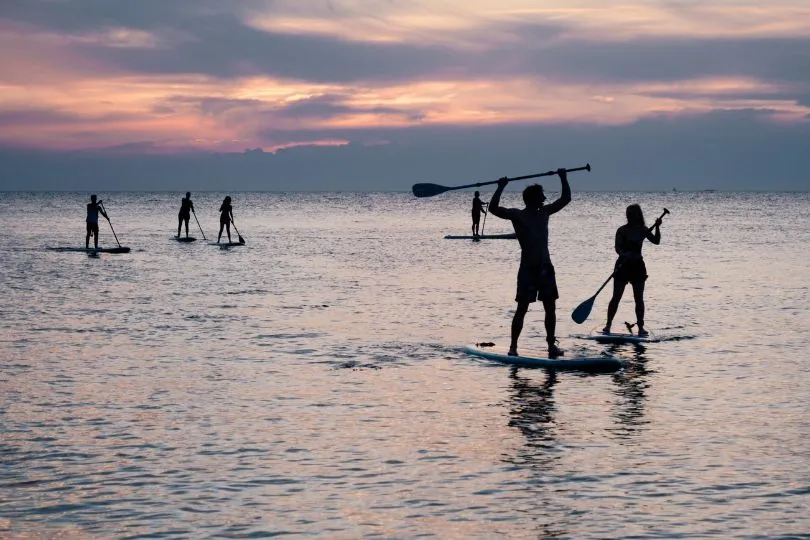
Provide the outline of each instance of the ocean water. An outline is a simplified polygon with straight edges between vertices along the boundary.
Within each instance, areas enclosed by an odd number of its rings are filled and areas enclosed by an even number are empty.
[[[600,374],[518,369],[468,357],[460,347],[482,339],[507,347],[519,250],[515,240],[444,240],[443,235],[468,232],[471,193],[450,192],[424,200],[405,193],[232,193],[235,221],[247,245],[223,250],[204,241],[192,218],[193,244],[173,241],[181,193],[101,193],[119,240],[133,252],[121,255],[50,251],[48,247],[83,246],[85,193],[3,193],[0,202],[0,537],[5,538],[437,538],[528,538],[807,537],[810,531],[810,195],[753,193],[583,193],[551,220],[550,247],[559,282],[558,336],[568,355],[613,355],[625,361],[624,370]],[[657,340],[642,346],[606,346],[582,339],[603,324],[610,286],[598,296],[589,320],[577,326],[570,311],[594,293],[613,269],[613,237],[630,202],[640,203],[649,223],[667,207],[660,246],[647,245],[647,324]],[[193,197],[205,236],[215,239],[221,193],[196,193]],[[532,307],[527,316],[521,347],[543,346],[542,310]],[[629,289],[615,321],[635,321]],[[509,232],[509,224],[494,217],[485,221],[485,232]],[[117,245],[108,225],[101,222],[101,245]],[[519,207],[519,192],[507,192],[505,202]]]

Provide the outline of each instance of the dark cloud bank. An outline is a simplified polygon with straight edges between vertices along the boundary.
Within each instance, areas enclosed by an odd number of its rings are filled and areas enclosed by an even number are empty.
[[[343,147],[297,147],[273,154],[258,152],[219,154],[148,155],[149,143],[96,151],[50,152],[0,149],[0,190],[151,190],[366,191],[408,191],[414,182],[429,182],[451,185],[540,172],[561,166],[574,167],[590,162],[595,169],[589,174],[578,174],[575,179],[576,189],[598,191],[629,190],[701,190],[810,191],[810,122],[777,123],[760,111],[737,111],[676,118],[657,117],[620,127],[548,126],[424,127],[402,129],[335,132],[329,135],[359,141]],[[385,139],[389,144],[362,144]]]

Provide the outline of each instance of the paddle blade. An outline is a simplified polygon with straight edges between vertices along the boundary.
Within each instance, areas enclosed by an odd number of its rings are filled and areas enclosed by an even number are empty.
[[[429,183],[419,183],[413,185],[412,189],[413,193],[416,197],[429,197],[437,195],[446,191],[448,191],[449,188],[440,185]]]
[[[595,300],[595,295],[580,304],[577,308],[573,311],[571,316],[574,322],[578,324],[582,324],[588,317],[591,311],[593,304]]]
[[[240,245],[241,244],[245,244],[245,242],[244,238],[239,235],[238,237]]]

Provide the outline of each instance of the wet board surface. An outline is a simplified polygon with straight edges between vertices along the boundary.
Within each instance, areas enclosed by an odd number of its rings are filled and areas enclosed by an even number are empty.
[[[504,234],[480,235],[475,236],[471,235],[447,235],[443,238],[448,239],[467,239],[471,240],[482,239],[516,239],[516,233],[502,233]]]
[[[101,253],[111,253],[113,254],[128,253],[132,250],[128,247],[122,246],[123,247],[100,248],[91,248],[69,247],[48,247],[47,249],[52,251],[67,252]]]
[[[653,340],[652,334],[645,336],[641,336],[625,333],[612,333],[604,334],[600,332],[597,332],[587,336],[582,336],[586,339],[602,343],[613,343],[617,344],[624,343],[646,343]]]
[[[606,356],[580,357],[575,356],[567,358],[564,356],[554,359],[544,356],[544,351],[536,351],[526,350],[519,356],[510,356],[506,354],[508,348],[506,344],[491,346],[477,343],[463,347],[463,351],[474,356],[491,360],[506,364],[529,367],[536,367],[566,370],[600,370],[615,371],[622,367],[621,360]]]

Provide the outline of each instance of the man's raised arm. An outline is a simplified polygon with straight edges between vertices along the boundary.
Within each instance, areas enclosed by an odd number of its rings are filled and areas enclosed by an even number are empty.
[[[500,206],[500,197],[505,187],[509,182],[508,178],[504,177],[498,180],[498,186],[489,202],[488,209],[491,214],[501,218],[508,219],[506,213],[506,209]]]
[[[560,198],[545,206],[545,209],[548,214],[552,214],[559,211],[571,202],[571,191],[569,183],[567,179],[567,171],[563,168],[556,170],[561,180],[562,188],[562,193]]]

